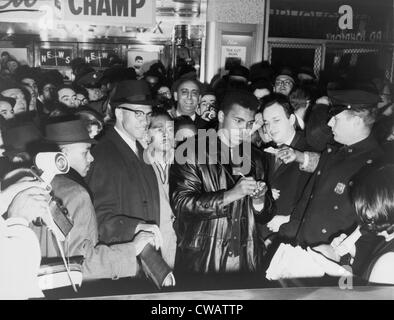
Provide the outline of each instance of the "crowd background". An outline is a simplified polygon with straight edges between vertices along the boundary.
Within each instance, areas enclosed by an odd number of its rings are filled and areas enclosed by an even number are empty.
[[[302,151],[325,152],[328,145],[336,143],[329,122],[332,117],[332,92],[341,91],[363,92],[365,96],[347,98],[353,102],[359,98],[367,105],[374,105],[374,123],[371,134],[378,143],[386,163],[393,163],[394,127],[393,85],[377,69],[376,74],[364,74],[363,70],[334,68],[322,71],[318,79],[311,68],[301,67],[297,71],[285,66],[272,66],[265,61],[250,66],[232,65],[224,76],[217,75],[208,83],[199,83],[196,68],[185,63],[172,73],[159,61],[141,76],[116,56],[111,56],[109,69],[97,71],[78,57],[71,62],[73,79],[64,79],[60,72],[22,65],[6,52],[1,53],[0,87],[0,178],[3,184],[15,170],[32,167],[34,156],[39,152],[60,150],[69,155],[72,169],[78,173],[70,181],[60,177],[52,183],[56,194],[72,212],[84,211],[82,220],[75,216],[75,228],[84,238],[85,276],[96,278],[111,278],[134,276],[139,272],[136,262],[128,258],[137,256],[148,242],[162,249],[162,254],[169,266],[174,267],[178,232],[182,232],[182,228],[172,228],[174,221],[185,208],[180,185],[182,181],[172,182],[170,177],[185,174],[178,166],[170,173],[170,163],[165,158],[171,158],[174,146],[197,134],[198,129],[218,129],[220,125],[219,112],[227,107],[229,94],[237,93],[252,105],[257,102],[253,112],[254,132],[252,138],[254,147],[261,151],[275,145],[266,125],[269,121],[264,113],[268,106],[278,103],[289,108],[297,134],[302,135]],[[122,138],[120,127],[134,133],[137,143],[123,139],[139,158],[140,146],[150,151],[153,170],[131,158],[119,143],[119,149],[110,149],[118,143],[115,128]],[[293,200],[302,198],[303,187],[286,184],[270,191],[271,202],[290,194]],[[139,211],[137,215],[140,221],[161,221],[158,227],[148,223],[136,223],[111,211],[116,197],[120,197],[120,210]],[[264,238],[265,248],[260,252],[269,255],[269,247],[275,243],[272,233],[277,233],[284,220],[276,226],[265,221],[261,234]],[[155,106],[150,112],[128,110],[136,114],[133,123],[120,111],[125,98],[137,105]],[[48,244],[49,235],[38,229],[42,257],[57,256],[56,248]],[[142,133],[137,130],[149,112],[149,132]],[[239,262],[227,258],[226,270],[239,267]],[[306,187],[309,175],[291,178]],[[289,199],[281,209],[281,213],[294,208]],[[207,260],[206,269],[195,265],[193,271],[210,271]],[[134,167],[117,161],[128,157]],[[82,151],[73,149],[77,145],[84,148],[83,158],[78,158]],[[136,176],[127,180],[125,172],[135,172]],[[367,101],[372,95],[378,97],[377,104]],[[175,140],[173,146],[169,136],[172,132]],[[121,246],[125,243],[133,243],[133,246]],[[165,123],[174,121],[172,128]],[[146,197],[142,192],[156,196]],[[75,198],[84,198],[76,204]],[[110,171],[108,179],[103,177]],[[182,227],[189,228],[186,222]]]

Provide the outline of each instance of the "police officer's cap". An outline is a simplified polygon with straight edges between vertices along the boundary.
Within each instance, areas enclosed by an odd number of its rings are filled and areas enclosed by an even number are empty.
[[[379,101],[379,96],[373,93],[361,90],[331,90],[333,91],[328,91],[328,95],[332,104],[330,111],[330,116],[332,117],[346,110],[352,110],[357,111],[368,110],[374,108]]]
[[[94,72],[90,72],[82,76],[76,81],[78,86],[79,85],[82,86],[86,88],[96,88],[100,87],[100,81],[101,81],[103,77],[103,73],[96,71],[92,71]]]

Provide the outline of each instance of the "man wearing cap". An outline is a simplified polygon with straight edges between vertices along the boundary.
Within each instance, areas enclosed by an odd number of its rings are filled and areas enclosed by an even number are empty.
[[[106,97],[101,87],[101,82],[103,77],[103,73],[96,71],[92,71],[82,76],[75,80],[76,84],[86,89],[88,92],[89,107],[95,110],[101,114],[105,116],[107,111],[108,102],[106,101]]]
[[[295,85],[295,78],[292,72],[289,68],[283,68],[278,74],[275,79],[274,86],[274,92],[284,94],[282,95],[289,96],[293,89]]]
[[[60,199],[66,208],[74,224],[69,234],[63,244],[66,257],[82,255],[84,259],[82,270],[84,279],[95,278],[107,278],[116,279],[120,277],[127,277],[137,275],[137,257],[146,244],[150,243],[154,244],[153,236],[143,231],[130,242],[109,246],[102,244],[98,244],[98,230],[96,217],[89,190],[83,179],[86,175],[89,168],[94,159],[90,152],[91,145],[97,142],[90,138],[82,120],[68,120],[46,125],[46,136],[48,141],[56,144],[67,157],[70,167],[69,174],[56,176],[52,182],[52,188],[55,196]],[[32,227],[39,239],[42,256],[46,258],[61,257],[54,237],[46,227],[37,227]]]
[[[352,176],[365,166],[373,163],[384,154],[370,132],[375,121],[374,110],[378,101],[377,95],[358,90],[342,90],[329,92],[333,106],[331,110],[329,123],[335,140],[338,144],[334,146],[330,146],[319,156],[309,152],[302,153],[289,148],[280,155],[285,163],[295,160],[301,164],[300,169],[314,173],[305,188],[302,197],[296,206],[289,223],[282,225],[279,230],[280,235],[301,245],[312,246],[331,242],[332,238],[342,233],[350,234],[356,226],[356,214],[349,196],[349,188],[352,184]]]
[[[93,194],[99,229],[99,240],[105,243],[116,243],[129,241],[143,228],[149,228],[159,238],[161,237],[158,227],[160,220],[160,207],[158,183],[152,166],[143,160],[143,148],[140,142],[144,139],[148,132],[152,110],[153,101],[150,96],[150,90],[148,85],[145,81],[137,80],[128,80],[119,82],[110,105],[115,108],[116,123],[114,128],[109,129],[94,149],[93,153],[95,161],[88,175],[87,180]]]

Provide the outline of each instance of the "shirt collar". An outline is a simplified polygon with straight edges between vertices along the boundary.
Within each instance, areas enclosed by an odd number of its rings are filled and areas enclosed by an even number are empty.
[[[196,113],[195,112],[192,116],[188,116],[194,121],[196,120]],[[176,112],[176,117],[180,117],[183,116],[177,109]]]
[[[289,140],[287,140],[284,144],[288,146],[291,146],[292,141],[293,141],[296,134],[296,130]]]

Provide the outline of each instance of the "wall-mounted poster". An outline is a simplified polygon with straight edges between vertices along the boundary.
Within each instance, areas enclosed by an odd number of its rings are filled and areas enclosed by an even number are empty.
[[[248,66],[251,64],[251,56],[253,36],[246,34],[239,35],[233,34],[229,35],[223,34],[222,37],[221,49],[222,47],[221,56],[221,67],[227,70],[234,64],[238,64]]]
[[[160,52],[151,52],[139,50],[130,50],[127,55],[128,61],[128,67],[132,67],[134,68],[136,72],[138,77],[142,77],[145,72],[149,70],[150,66],[155,63],[160,59]]]
[[[4,52],[8,52],[9,53],[11,57],[15,58],[19,63],[24,64],[28,64],[28,49],[26,48],[1,48],[0,46],[0,54]]]
[[[72,59],[72,55],[73,51],[71,48],[60,48],[42,49],[41,47],[39,55],[40,63],[41,66],[50,66],[54,67],[61,66],[70,66],[70,63]]]

